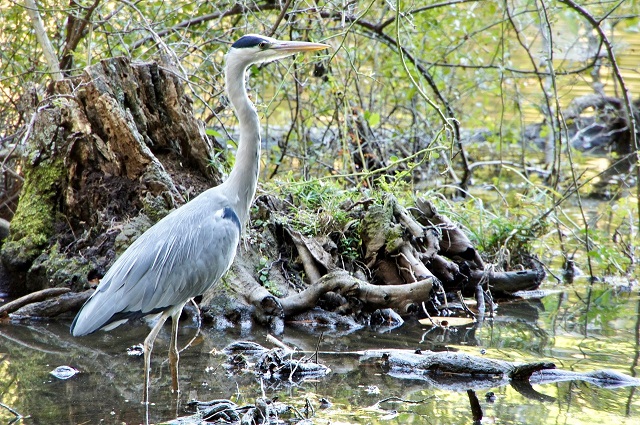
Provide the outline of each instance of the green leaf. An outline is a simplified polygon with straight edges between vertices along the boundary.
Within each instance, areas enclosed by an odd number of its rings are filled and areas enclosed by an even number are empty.
[[[380,123],[380,114],[376,112],[372,113],[368,111],[364,113],[364,115],[370,127],[374,127]]]
[[[222,138],[223,136],[221,133],[216,130],[212,128],[206,128],[205,132],[208,136],[216,138]]]

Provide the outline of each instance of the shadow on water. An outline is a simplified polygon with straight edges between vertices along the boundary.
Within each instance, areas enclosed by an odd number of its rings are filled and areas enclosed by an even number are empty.
[[[235,340],[251,340],[267,346],[265,329],[249,330],[229,329],[222,331],[204,328],[190,347],[181,353],[180,370],[181,393],[177,399],[171,395],[167,352],[170,326],[166,326],[157,343],[152,361],[152,378],[150,420],[155,423],[186,415],[185,406],[189,400],[231,399],[240,405],[253,403],[263,393],[302,409],[307,400],[317,408],[322,397],[334,403],[330,409],[315,411],[316,423],[426,423],[471,424],[473,420],[469,393],[434,386],[422,380],[395,377],[374,366],[362,364],[358,357],[337,353],[386,348],[457,351],[489,358],[520,362],[552,361],[562,370],[585,372],[608,368],[635,377],[639,358],[639,299],[637,291],[623,292],[610,287],[576,285],[551,294],[542,299],[500,304],[498,316],[480,325],[449,329],[436,329],[410,321],[399,328],[386,331],[364,328],[349,334],[326,330],[319,345],[319,360],[333,370],[326,378],[300,383],[262,383],[251,373],[230,374],[222,365],[227,358],[218,351]],[[32,424],[52,424],[141,423],[143,419],[142,392],[142,357],[127,354],[127,348],[143,342],[148,330],[145,326],[126,326],[81,338],[70,337],[68,329],[69,323],[62,320],[56,323],[0,324],[0,401],[25,416],[19,423]],[[580,380],[548,384],[534,384],[538,399],[527,397],[512,386],[476,389],[479,404],[484,415],[483,423],[539,424],[564,423],[602,423],[631,424],[640,421],[640,401],[635,387],[603,388]],[[284,342],[305,351],[315,351],[322,330],[299,329],[290,325],[285,327]],[[80,373],[66,380],[56,378],[49,373],[62,364],[78,369]],[[184,344],[196,334],[196,329],[185,322],[180,329],[180,343]],[[376,403],[391,396],[422,402],[414,404],[394,402]],[[9,423],[15,417],[7,409],[0,409],[0,423]]]

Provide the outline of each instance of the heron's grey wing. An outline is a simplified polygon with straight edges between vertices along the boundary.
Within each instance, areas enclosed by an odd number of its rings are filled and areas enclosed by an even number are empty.
[[[212,203],[211,197],[201,196],[168,215],[142,235],[121,255],[103,278],[96,291],[79,312],[71,328],[73,335],[83,335],[99,329],[115,321],[162,311],[171,306],[183,304],[190,299],[203,293],[223,275],[232,263],[239,240],[241,226],[236,213],[221,200]]]

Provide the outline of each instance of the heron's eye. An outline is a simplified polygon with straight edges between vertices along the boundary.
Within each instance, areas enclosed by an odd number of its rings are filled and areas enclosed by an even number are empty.
[[[266,42],[260,42],[258,45],[259,48],[262,49],[266,49],[268,45],[268,43]]]

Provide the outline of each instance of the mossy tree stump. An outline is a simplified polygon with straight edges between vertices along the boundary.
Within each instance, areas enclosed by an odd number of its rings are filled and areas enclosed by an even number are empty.
[[[95,276],[100,277],[115,257],[114,244],[118,235],[121,239],[134,236],[173,208],[184,202],[178,183],[182,172],[195,177],[197,186],[209,186],[219,180],[208,165],[214,155],[212,143],[205,134],[203,124],[193,117],[191,102],[177,76],[154,63],[132,64],[125,57],[103,61],[86,69],[82,75],[51,84],[45,99],[38,106],[29,126],[22,166],[25,181],[8,239],[2,247],[2,261],[11,278],[10,289],[16,295],[52,286],[70,286],[79,289]]]

